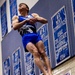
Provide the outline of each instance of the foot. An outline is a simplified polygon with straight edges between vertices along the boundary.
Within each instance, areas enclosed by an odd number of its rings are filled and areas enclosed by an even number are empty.
[[[46,75],[50,75],[47,73],[46,71]]]
[[[52,72],[49,71],[48,73],[49,75],[53,75]]]
[[[44,75],[42,72],[40,75]]]

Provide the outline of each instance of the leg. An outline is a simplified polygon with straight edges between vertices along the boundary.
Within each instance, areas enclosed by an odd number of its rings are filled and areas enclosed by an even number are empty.
[[[35,45],[30,42],[30,43],[27,44],[26,49],[30,52],[31,52],[34,57],[34,61],[35,63],[40,69],[44,74],[44,75],[48,75],[43,66],[40,59],[40,55]],[[38,62],[39,62],[39,63],[38,64]]]
[[[49,75],[53,75],[52,74],[50,63],[48,58],[45,52],[45,50],[44,45],[42,41],[39,41],[36,45],[38,49],[41,56],[41,57],[45,63],[46,69],[47,67],[48,73]]]

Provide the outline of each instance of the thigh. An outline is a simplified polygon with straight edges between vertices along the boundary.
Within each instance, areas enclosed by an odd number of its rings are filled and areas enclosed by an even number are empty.
[[[30,52],[33,53],[38,52],[38,50],[35,45],[31,42],[30,42],[26,45],[26,49]]]
[[[43,43],[40,39],[40,41],[36,43],[36,48],[37,46],[38,50],[40,53],[45,52],[45,48]]]

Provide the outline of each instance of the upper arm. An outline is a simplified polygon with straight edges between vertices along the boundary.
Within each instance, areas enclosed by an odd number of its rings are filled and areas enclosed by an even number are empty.
[[[35,18],[40,18],[40,16],[36,13],[32,13],[32,16]]]
[[[47,19],[44,18],[35,13],[33,13],[32,16],[38,20],[36,21],[43,23],[43,24],[48,22]]]
[[[13,16],[12,20],[12,24],[14,27],[15,23],[18,23],[18,16]]]

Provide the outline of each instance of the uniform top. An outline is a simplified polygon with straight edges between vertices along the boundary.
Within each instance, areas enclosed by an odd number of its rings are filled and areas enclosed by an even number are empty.
[[[23,34],[32,33],[36,33],[36,29],[35,24],[31,24],[28,22],[26,23],[20,28],[18,30],[21,36],[25,35]],[[31,15],[29,15],[25,17],[23,16],[19,16],[18,21],[21,22],[24,20],[26,20],[34,17]]]

